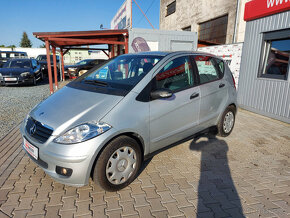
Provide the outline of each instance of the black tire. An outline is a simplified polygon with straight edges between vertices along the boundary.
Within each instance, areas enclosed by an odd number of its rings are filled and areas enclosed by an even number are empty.
[[[40,80],[43,81],[44,79],[44,73],[42,71],[40,74]]]
[[[138,143],[132,138],[125,136],[120,136],[109,143],[104,149],[101,153],[97,160],[94,170],[93,177],[94,182],[98,184],[107,191],[116,191],[121,189],[129,185],[136,177],[140,168],[142,160],[142,155],[140,147]],[[112,166],[112,164],[109,160],[114,157],[114,155],[125,146],[129,148],[129,147],[135,151],[136,157],[135,167],[129,176],[127,180],[120,184],[115,184],[110,182],[107,176],[107,171],[107,167]],[[121,162],[121,167],[123,167],[125,171],[131,167],[127,161],[126,168]],[[120,161],[122,161],[125,159],[121,159],[114,165],[119,166]],[[118,168],[118,173],[121,172]],[[120,181],[124,178],[123,176]],[[110,174],[108,172],[108,177]],[[130,152],[127,153],[130,155]]]
[[[32,81],[32,85],[35,86],[37,85],[36,77],[34,76]]]
[[[231,134],[232,131],[234,127],[235,122],[235,118],[236,110],[234,106],[230,106],[226,108],[226,109],[222,115],[219,122],[217,126],[218,134],[219,136],[226,137]],[[232,128],[231,126],[230,130],[225,127],[226,116],[228,117],[231,113],[233,115],[233,119]],[[230,131],[227,131],[228,130]]]

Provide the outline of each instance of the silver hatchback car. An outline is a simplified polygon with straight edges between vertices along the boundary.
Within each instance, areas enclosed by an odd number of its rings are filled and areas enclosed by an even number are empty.
[[[62,183],[75,186],[87,185],[90,177],[97,183],[106,190],[112,191],[123,188],[132,182],[136,177],[143,160],[155,151],[212,127],[217,127],[219,136],[228,136],[233,130],[237,105],[235,84],[231,71],[225,62],[219,58],[210,54],[187,52],[147,52],[143,53],[122,55],[110,60],[106,63],[89,71],[67,85],[36,106],[29,114],[21,125],[21,132],[24,140],[23,147],[29,157],[41,167],[48,174],[56,180]]]

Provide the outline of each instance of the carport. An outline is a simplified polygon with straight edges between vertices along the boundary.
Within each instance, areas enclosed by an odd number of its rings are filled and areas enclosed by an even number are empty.
[[[59,49],[61,57],[61,67],[62,77],[64,81],[64,60],[63,56],[71,49],[101,50],[110,58],[124,53],[128,53],[128,30],[123,29],[121,30],[109,30],[87,31],[81,31],[59,32],[34,32],[33,35],[37,38],[41,40],[45,43],[47,59],[48,74],[50,91],[51,95],[54,92],[52,74],[50,54],[50,48],[52,49],[53,59],[54,72],[55,86],[55,90],[58,90],[57,72],[56,49]],[[89,48],[90,45],[108,45],[108,49],[100,48]],[[88,47],[81,47],[86,46]]]

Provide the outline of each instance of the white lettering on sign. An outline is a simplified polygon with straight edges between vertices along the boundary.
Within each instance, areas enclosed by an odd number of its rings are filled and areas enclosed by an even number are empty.
[[[268,8],[272,7],[277,6],[284,3],[288,3],[288,1],[289,1],[290,4],[290,0],[272,0],[267,0],[267,8]]]

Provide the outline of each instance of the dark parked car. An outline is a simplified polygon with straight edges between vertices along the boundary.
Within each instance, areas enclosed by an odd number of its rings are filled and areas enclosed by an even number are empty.
[[[6,62],[0,70],[0,81],[1,85],[11,85],[27,83],[35,85],[36,85],[38,79],[43,79],[43,74],[40,69],[40,64],[34,59],[23,58],[21,59],[11,59]]]
[[[86,59],[79,62],[74,65],[68,65],[64,67],[65,69],[65,76],[67,76],[71,78],[74,78],[80,76],[85,73],[89,70],[93,68],[95,66],[104,62],[106,60],[98,59]]]
[[[36,59],[40,64],[41,66],[41,71],[46,75],[48,74],[47,61],[47,56],[45,55],[38,55]],[[52,73],[54,68],[53,61],[53,55],[50,55],[51,65],[52,71]],[[57,71],[58,69],[59,61],[59,57],[60,56],[56,55],[57,67]],[[53,72],[52,74],[54,75]]]
[[[26,58],[28,57],[26,52],[22,52],[10,51],[0,51],[0,68],[11,58]]]

